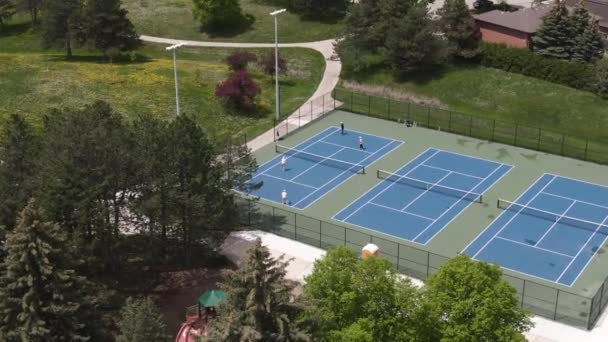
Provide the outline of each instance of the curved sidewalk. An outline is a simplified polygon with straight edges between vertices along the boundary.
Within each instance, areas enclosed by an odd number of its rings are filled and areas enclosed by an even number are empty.
[[[312,101],[329,93],[334,89],[338,82],[341,70],[341,62],[335,56],[334,46],[335,39],[312,42],[279,44],[279,47],[292,47],[307,48],[315,50],[321,53],[325,60],[326,64],[322,80],[313,94],[304,104],[284,121],[279,125],[287,125],[290,119],[295,120],[302,110],[308,110]],[[276,45],[272,43],[245,43],[223,42],[211,42],[184,40],[156,37],[143,35],[140,37],[143,41],[170,45],[179,43],[183,43],[189,46],[202,47],[218,47],[241,48],[272,48]],[[274,141],[274,130],[270,129],[247,143],[252,150],[256,150]]]

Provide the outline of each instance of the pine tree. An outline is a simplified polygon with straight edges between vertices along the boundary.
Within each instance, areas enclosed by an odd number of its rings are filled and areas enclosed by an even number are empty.
[[[65,49],[67,57],[72,57],[72,44],[76,41],[83,35],[82,20],[82,0],[45,0],[44,5],[44,20],[42,24],[42,44],[44,48],[49,48],[53,47]]]
[[[21,213],[16,229],[7,236],[7,256],[2,266],[3,273],[0,277],[0,341],[88,341],[88,335],[85,323],[89,319],[87,310],[88,304],[85,295],[88,284],[85,278],[77,275],[69,266],[71,262],[65,236],[58,225],[44,222],[42,213],[38,209],[32,201]]]
[[[481,37],[475,21],[470,12],[467,5],[464,0],[446,0],[442,8],[439,9],[438,14],[440,17],[438,24],[440,29],[449,42],[449,52],[454,55],[469,58],[475,57],[479,52],[480,41]]]
[[[103,52],[107,55],[111,55],[113,51],[118,52],[123,52],[135,50],[142,45],[133,25],[127,16],[127,10],[123,9],[121,0],[91,0],[86,3],[85,13],[86,23],[86,41],[95,48]]]
[[[0,144],[0,195],[0,237],[0,241],[4,241],[4,231],[10,231],[14,227],[18,214],[26,205],[33,192],[33,177],[36,171],[35,161],[39,149],[38,138],[34,133],[33,128],[26,122],[24,118],[18,115],[11,115],[8,120],[4,132],[1,136],[5,138]],[[0,260],[1,262],[2,248],[0,243]]]
[[[117,338],[117,342],[161,342],[169,340],[166,331],[166,327],[159,309],[150,299],[140,300],[136,300],[132,298],[128,298],[126,303],[121,310],[121,317],[118,325],[120,330],[120,334]]]
[[[574,37],[574,41],[571,59],[581,62],[592,62],[602,57],[604,50],[604,45],[597,20],[593,18],[585,6],[585,0],[579,0],[575,8],[569,18]]]
[[[16,10],[12,0],[0,0],[0,30],[4,25],[5,21],[11,18],[16,12]]]
[[[219,312],[219,317],[210,324],[208,341],[307,341],[307,336],[297,329],[294,321],[299,310],[298,306],[290,301],[291,293],[294,287],[285,278],[288,262],[282,258],[274,259],[258,239],[248,251],[246,260],[237,271],[227,271],[225,275],[226,281],[222,284],[222,288],[226,293],[226,303],[221,306]]]
[[[570,59],[573,48],[575,35],[568,15],[568,11],[564,3],[560,0],[556,0],[554,5],[548,14],[544,16],[540,27],[532,38],[533,44],[533,50],[538,54],[544,56],[562,59]]]

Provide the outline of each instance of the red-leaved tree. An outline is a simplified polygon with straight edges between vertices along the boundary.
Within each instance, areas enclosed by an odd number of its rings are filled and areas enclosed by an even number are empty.
[[[264,72],[269,75],[275,75],[275,52],[271,51],[260,58],[259,65]],[[288,69],[288,64],[286,59],[285,59],[279,54],[278,58],[279,72],[281,74],[285,74]]]
[[[215,95],[223,99],[226,103],[240,109],[254,109],[256,96],[260,94],[261,90],[260,88],[245,70],[240,70],[231,74],[227,80],[217,85]]]
[[[255,53],[239,51],[231,54],[226,59],[227,64],[230,66],[231,70],[236,71],[242,70],[246,69],[247,65],[250,63],[257,61],[257,57]]]

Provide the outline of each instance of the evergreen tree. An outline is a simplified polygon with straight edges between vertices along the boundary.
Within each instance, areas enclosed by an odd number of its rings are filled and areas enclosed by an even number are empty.
[[[294,321],[299,310],[298,306],[291,302],[291,292],[294,286],[285,279],[287,263],[283,258],[274,259],[258,238],[253,247],[248,250],[246,259],[238,270],[225,272],[226,280],[222,285],[222,289],[226,292],[226,303],[221,306],[219,312],[219,317],[210,323],[208,341],[308,341],[307,336],[296,328]]]
[[[420,307],[421,311],[419,315],[422,321],[426,321],[426,329],[421,336],[435,336],[427,340],[434,341],[445,341],[464,342],[475,341],[502,342],[525,341],[524,331],[528,331],[532,324],[516,298],[515,289],[501,278],[502,273],[498,266],[480,262],[475,262],[463,254],[452,259],[442,266],[439,271],[428,279]]]
[[[89,337],[85,323],[89,320],[88,313],[88,302],[85,291],[89,287],[86,279],[77,275],[70,266],[72,262],[65,236],[58,225],[45,222],[42,215],[32,202],[22,212],[14,231],[9,234],[6,242],[7,256],[2,266],[3,273],[0,277],[0,341],[87,341]]]
[[[2,241],[4,241],[4,232],[12,230],[15,224],[18,214],[27,204],[28,199],[32,196],[33,190],[33,177],[36,171],[35,161],[39,149],[38,138],[34,133],[33,129],[20,115],[11,115],[8,120],[3,133],[0,136],[4,138],[0,145],[0,195],[0,239],[0,261],[3,254]]]
[[[344,17],[347,8],[350,2],[349,0],[292,0],[291,4],[296,12],[301,14],[304,18],[321,19],[335,19]]]
[[[10,19],[16,12],[16,10],[12,0],[0,0],[0,30],[4,25],[6,20]]]
[[[538,54],[544,56],[562,59],[570,59],[573,48],[575,36],[568,14],[568,10],[562,0],[556,0],[556,1],[549,13],[543,17],[542,24],[532,38],[533,46],[533,50]]]
[[[450,54],[467,58],[472,58],[479,54],[479,48],[481,36],[478,28],[464,0],[446,0],[442,8],[439,9],[438,14],[440,18],[438,21],[439,28],[446,38],[449,44],[449,50]]]
[[[82,27],[82,0],[45,0],[44,5],[44,20],[42,24],[42,44],[44,48],[49,48],[53,47],[65,49],[67,57],[72,57],[72,44],[82,36],[84,31]]]
[[[150,299],[140,300],[135,300],[129,297],[126,302],[121,311],[121,316],[118,325],[120,330],[120,334],[117,338],[117,342],[168,342],[169,339],[166,333],[166,327],[159,309]]]
[[[141,46],[141,42],[137,33],[133,25],[127,16],[127,10],[123,9],[121,0],[89,0],[86,4],[85,12],[86,24],[86,41],[94,47],[107,55],[111,55],[113,51],[120,52],[132,51]]]
[[[381,51],[387,63],[393,70],[397,74],[402,74],[413,70],[420,69],[442,63],[445,59],[445,49],[442,42],[437,38],[432,20],[428,14],[428,10],[425,4],[415,6],[408,11],[403,19],[395,22],[386,34],[386,41]]]
[[[574,41],[571,59],[576,60],[576,61],[589,63],[603,57],[604,45],[597,21],[597,20],[592,17],[587,9],[586,9],[584,0],[579,0],[570,17],[570,23],[573,31]]]

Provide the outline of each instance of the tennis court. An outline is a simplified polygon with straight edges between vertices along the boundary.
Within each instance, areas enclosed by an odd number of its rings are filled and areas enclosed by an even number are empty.
[[[288,206],[300,209],[305,209],[329,192],[357,174],[365,174],[365,168],[400,146],[404,142],[366,133],[347,129],[343,135],[340,128],[331,126],[294,147],[275,146],[277,156],[260,166],[252,178],[251,183],[262,183],[261,188],[252,191],[251,195],[282,204],[281,194],[284,189],[288,193]],[[364,150],[359,148],[358,138],[363,137],[364,145]],[[288,160],[284,169],[281,164],[282,155]]]
[[[465,249],[465,253],[476,259],[498,264],[505,268],[568,286],[572,286],[596,253],[602,247],[608,236],[608,187],[551,174],[544,174],[514,202],[499,200],[497,205],[505,211]]]
[[[421,244],[427,244],[467,207],[476,202],[482,202],[483,194],[511,170],[511,166],[487,160],[431,148],[429,148],[394,173],[380,170],[376,173],[383,181],[335,215],[334,219],[364,228],[377,231]]]

